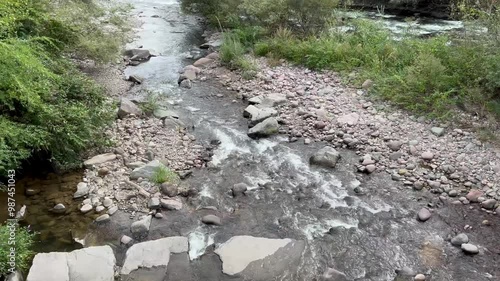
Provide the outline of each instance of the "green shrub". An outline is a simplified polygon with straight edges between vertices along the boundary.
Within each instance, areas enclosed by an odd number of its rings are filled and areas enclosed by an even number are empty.
[[[32,247],[34,243],[35,233],[34,233],[25,227],[22,227],[16,224],[15,233],[14,245],[9,244],[9,240],[11,232],[6,224],[2,224],[4,225],[0,225],[0,276],[6,276],[10,274],[9,269],[10,268],[9,261],[10,248],[15,246],[15,261],[16,269],[22,272],[24,272],[28,269],[34,254]]]
[[[0,2],[0,54],[3,58],[0,63],[0,174],[4,174],[5,169],[17,169],[25,159],[38,155],[49,155],[57,168],[69,168],[80,165],[80,154],[90,147],[100,146],[106,143],[102,128],[112,120],[112,110],[100,87],[96,86],[89,78],[79,72],[72,61],[67,57],[89,58],[104,62],[109,61],[118,55],[124,34],[124,30],[110,24],[102,25],[109,17],[113,17],[113,22],[120,24],[118,11],[113,11],[99,7],[91,1],[71,0],[50,1],[46,0],[6,0]]]
[[[159,166],[155,171],[152,178],[152,181],[158,184],[167,183],[178,183],[180,180],[179,176],[175,172],[164,166]]]

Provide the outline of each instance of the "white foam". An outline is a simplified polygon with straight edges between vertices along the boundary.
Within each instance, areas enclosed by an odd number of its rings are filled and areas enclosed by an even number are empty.
[[[188,235],[189,245],[189,254],[190,260],[193,260],[201,256],[205,253],[205,249],[210,245],[214,244],[214,234],[210,234],[210,235],[204,233],[197,229],[197,230],[193,232]]]
[[[199,194],[201,197],[214,198],[210,191],[210,188],[205,183],[202,188],[200,192],[199,193]]]

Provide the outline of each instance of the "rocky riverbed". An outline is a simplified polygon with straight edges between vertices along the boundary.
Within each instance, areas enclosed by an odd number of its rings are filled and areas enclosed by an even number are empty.
[[[197,18],[182,14],[177,0],[134,1],[134,18],[144,22],[137,30],[137,39],[129,44],[123,78],[133,84],[131,89],[120,95],[118,117],[108,132],[115,144],[112,150],[91,157],[84,163],[86,170],[81,182],[74,186],[72,206],[83,217],[95,218],[87,235],[77,240],[86,248],[67,253],[43,253],[37,254],[27,280],[70,280],[335,280],[385,281],[390,280],[495,280],[499,278],[500,249],[496,237],[500,219],[495,213],[498,196],[496,168],[499,162],[496,152],[467,131],[444,124],[429,123],[368,99],[369,81],[360,89],[344,86],[336,73],[316,72],[288,65],[269,67],[264,60],[259,61],[260,70],[255,79],[248,80],[220,66],[215,49],[221,40],[211,40],[209,51],[200,50],[202,29]],[[150,116],[143,114],[141,106],[152,91],[165,97]],[[168,169],[177,172],[172,181],[160,183],[156,176],[158,169]]]

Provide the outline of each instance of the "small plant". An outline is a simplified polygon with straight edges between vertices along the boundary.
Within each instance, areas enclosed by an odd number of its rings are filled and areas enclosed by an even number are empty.
[[[139,106],[144,113],[149,116],[153,114],[157,109],[161,108],[161,104],[164,100],[164,99],[161,93],[156,92],[152,91],[148,91],[144,100],[139,105]]]
[[[173,171],[166,167],[162,165],[162,166],[157,167],[152,177],[152,181],[158,184],[161,184],[166,182],[169,183],[178,183],[180,180],[179,176]]]
[[[15,224],[15,236],[14,240],[9,240],[12,234],[10,225],[4,224],[0,226],[0,276],[6,276],[12,273],[8,270],[11,268],[9,257],[11,247],[15,247],[15,269],[22,272],[27,270],[35,253],[32,250],[36,234],[25,227]],[[9,244],[9,241],[15,241],[15,246],[13,244]]]

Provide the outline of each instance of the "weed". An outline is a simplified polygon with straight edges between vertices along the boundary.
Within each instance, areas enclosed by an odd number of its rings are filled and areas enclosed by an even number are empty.
[[[166,182],[169,183],[178,183],[180,180],[179,176],[173,171],[166,167],[162,165],[157,168],[154,173],[152,179],[152,181],[158,184],[161,184]]]
[[[32,248],[36,234],[25,227],[15,224],[15,265],[16,269],[24,273],[29,267],[31,260],[34,255]],[[12,246],[8,244],[10,240],[11,232],[9,228],[6,224],[2,224],[4,225],[0,225],[0,276],[6,276],[10,273],[9,270],[10,267],[8,263],[9,261],[9,252]]]

